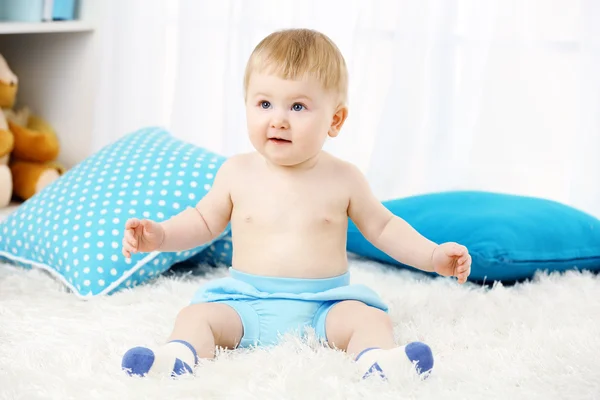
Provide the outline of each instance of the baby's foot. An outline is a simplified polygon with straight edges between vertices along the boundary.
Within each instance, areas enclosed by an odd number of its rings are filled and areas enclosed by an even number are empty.
[[[193,367],[198,363],[198,358],[195,349],[187,342],[180,340],[174,340],[159,348],[154,351],[145,347],[136,347],[129,350],[124,354],[122,361],[122,368],[130,375],[144,376],[149,374],[166,375],[175,376],[193,372]]]
[[[415,366],[418,374],[425,378],[429,375],[433,367],[434,362],[432,352],[429,346],[421,342],[413,342],[406,345],[388,350],[384,350],[377,348],[371,348],[363,350],[356,358],[356,362],[364,373],[363,379],[373,374],[377,374],[383,378],[386,378],[385,371],[395,364],[407,359]]]

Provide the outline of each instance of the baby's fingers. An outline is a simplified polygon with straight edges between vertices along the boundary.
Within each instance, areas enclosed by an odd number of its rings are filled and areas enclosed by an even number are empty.
[[[457,267],[456,268],[455,276],[458,276],[465,273],[469,270],[469,266],[465,264],[461,265],[460,265]]]
[[[458,260],[458,265],[463,265],[470,264],[471,257],[468,252],[466,252],[460,256]]]
[[[131,218],[126,221],[125,227],[126,231],[128,229],[134,229],[141,225],[141,221],[139,219],[135,218]]]
[[[131,253],[135,253],[137,252],[138,244],[137,240],[136,240],[131,232],[132,231],[126,231],[125,236],[122,241],[123,250],[125,256],[125,252],[129,253],[129,258]]]
[[[122,254],[127,258],[131,258],[132,251],[133,253],[135,249],[124,239],[123,238],[122,249]]]
[[[468,254],[468,251],[466,247],[462,245],[455,243],[448,243],[445,249],[445,252],[447,256],[454,257],[458,256],[463,257]]]
[[[124,241],[127,241],[131,246],[136,247],[137,247],[137,240],[136,236],[132,230],[126,230],[125,233],[124,237]]]
[[[456,273],[455,275],[458,279],[459,284],[460,283],[465,283],[467,279],[470,274],[471,264],[471,262],[470,255],[467,260],[461,264],[458,265],[456,269]]]

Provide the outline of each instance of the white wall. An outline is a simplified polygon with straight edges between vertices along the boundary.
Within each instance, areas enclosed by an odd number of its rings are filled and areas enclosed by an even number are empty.
[[[569,8],[570,14],[556,18],[542,18],[544,13],[561,8],[538,1],[535,6],[537,28],[518,26],[513,15],[493,15],[496,26],[493,39],[482,37],[484,25],[488,11],[483,4],[480,16],[463,25],[465,31],[451,33],[452,54],[439,51],[446,32],[438,31],[437,19],[429,20],[432,38],[420,31],[421,27],[407,12],[401,25],[406,36],[387,31],[364,25],[358,35],[352,26],[339,26],[331,31],[349,60],[353,82],[350,119],[341,136],[328,145],[329,149],[359,164],[368,173],[378,197],[385,198],[447,188],[470,188],[536,195],[562,201],[599,215],[600,185],[591,186],[588,175],[599,176],[600,158],[590,158],[591,148],[600,148],[597,114],[599,78],[589,71],[600,62],[594,52],[581,46],[598,45],[595,32],[580,32],[572,27],[580,22],[580,10]],[[31,107],[45,107],[63,140],[62,160],[71,165],[130,131],[149,125],[169,125],[181,137],[227,154],[245,147],[241,96],[241,62],[260,35],[275,27],[255,16],[237,15],[232,23],[230,13],[239,13],[248,3],[234,0],[214,5],[210,2],[150,0],[104,1],[86,0],[83,15],[97,25],[93,34],[64,34],[37,39],[25,36],[0,47],[15,55],[15,62],[29,79],[23,79],[22,96]],[[456,58],[467,62],[467,68],[452,70]],[[293,14],[282,16],[281,24],[296,23]],[[530,30],[538,36],[523,40],[522,33]],[[224,70],[223,65],[226,59],[240,61]],[[482,56],[480,44],[485,42],[490,54]],[[402,59],[398,61],[389,49],[399,50]],[[598,30],[597,25],[586,23],[581,28]],[[416,11],[429,7],[411,2]],[[383,34],[380,41],[374,41],[371,35]],[[439,71],[447,71],[447,79],[440,78]],[[560,21],[548,26],[540,26],[550,20]],[[263,7],[270,7],[266,1],[255,2]],[[465,75],[453,81],[459,70]]]

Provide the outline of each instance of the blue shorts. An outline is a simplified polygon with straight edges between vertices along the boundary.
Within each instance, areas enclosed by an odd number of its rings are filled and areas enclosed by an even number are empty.
[[[276,345],[282,335],[289,332],[303,333],[306,327],[313,328],[318,338],[327,341],[325,326],[327,314],[336,303],[347,300],[356,300],[387,312],[388,308],[374,291],[363,285],[349,285],[350,274],[346,273],[336,277],[320,279],[303,279],[261,276],[249,274],[229,268],[230,277],[213,280],[202,286],[196,293],[191,304],[212,302],[229,305],[238,313],[243,325],[243,335],[239,347]]]

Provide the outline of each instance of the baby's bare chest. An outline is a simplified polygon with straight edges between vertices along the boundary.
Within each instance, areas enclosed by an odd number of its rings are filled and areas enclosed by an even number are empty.
[[[347,212],[350,198],[340,185],[317,182],[312,183],[304,182],[282,184],[266,181],[256,183],[253,187],[242,187],[232,198],[233,202],[232,223],[239,227],[244,226],[260,228],[269,228],[278,227],[282,229],[307,229],[339,226],[347,223]]]

